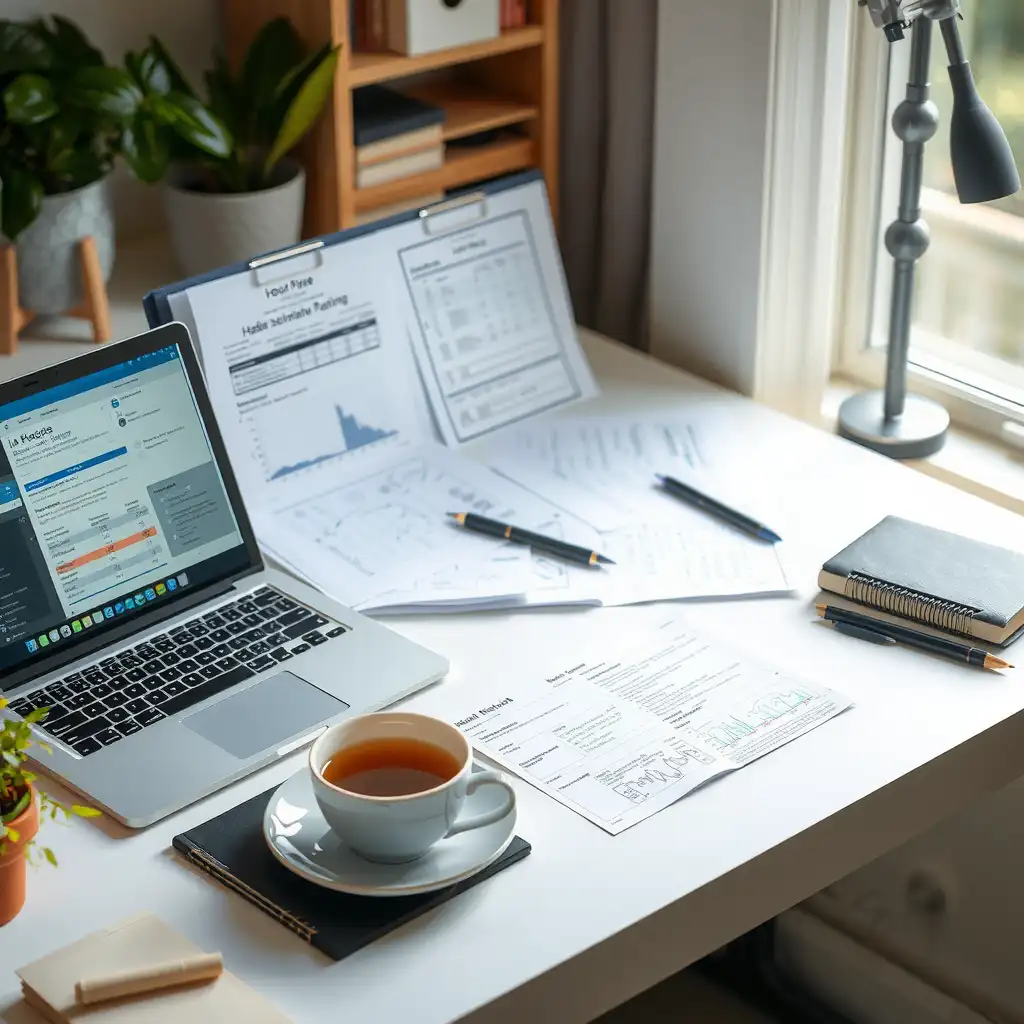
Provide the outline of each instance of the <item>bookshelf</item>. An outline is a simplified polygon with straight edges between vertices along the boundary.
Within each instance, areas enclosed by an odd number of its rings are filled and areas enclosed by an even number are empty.
[[[558,0],[529,0],[529,24],[503,31],[498,38],[412,57],[390,52],[352,52],[349,37],[349,0],[220,0],[228,60],[237,65],[260,25],[277,16],[289,17],[307,47],[314,49],[329,40],[342,48],[333,94],[317,127],[303,143],[299,154],[308,173],[304,233],[307,237],[353,226],[357,217],[375,209],[534,166],[543,172],[554,214],[558,192]],[[384,82],[446,108],[445,144],[485,132],[497,133],[483,144],[446,146],[445,162],[441,168],[361,190],[355,187],[355,157],[352,135],[351,91],[361,86]]]

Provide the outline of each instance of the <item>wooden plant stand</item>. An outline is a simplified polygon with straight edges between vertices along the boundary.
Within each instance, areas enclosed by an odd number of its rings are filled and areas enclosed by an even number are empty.
[[[109,304],[94,240],[90,235],[78,241],[78,256],[84,295],[83,302],[63,315],[80,318],[90,322],[95,343],[110,341],[111,331]],[[36,315],[19,304],[16,248],[9,244],[0,246],[0,355],[13,355],[17,350],[19,333]]]

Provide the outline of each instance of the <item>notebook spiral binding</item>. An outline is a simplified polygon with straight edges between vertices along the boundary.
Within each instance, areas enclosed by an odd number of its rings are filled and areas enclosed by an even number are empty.
[[[849,599],[904,618],[918,621],[939,629],[972,637],[972,622],[978,609],[895,585],[874,577],[854,572],[847,577],[844,594]]]
[[[317,930],[274,903],[230,873],[222,864],[193,847],[189,847],[187,857],[203,870],[211,874],[225,885],[238,893],[310,943]]]

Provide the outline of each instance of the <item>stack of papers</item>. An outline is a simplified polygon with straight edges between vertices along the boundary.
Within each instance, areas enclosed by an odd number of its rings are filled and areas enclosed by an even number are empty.
[[[491,195],[484,213],[427,233],[419,219],[188,288],[176,315],[193,325],[212,402],[260,544],[270,555],[340,602],[371,613],[556,604],[622,604],[671,599],[786,592],[790,588],[778,549],[751,540],[660,493],[652,486],[653,473],[709,473],[697,429],[689,423],[553,418],[553,414],[599,393],[574,328],[541,181]],[[603,553],[617,564],[599,569],[573,565],[461,529],[446,516],[451,512],[475,513]]]

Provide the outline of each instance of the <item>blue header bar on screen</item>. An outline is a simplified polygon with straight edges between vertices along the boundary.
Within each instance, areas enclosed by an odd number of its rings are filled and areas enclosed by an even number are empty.
[[[105,369],[53,387],[4,405],[0,405],[0,420],[8,420],[117,381],[134,374],[180,358],[177,345],[169,345],[155,351],[125,361]]]

